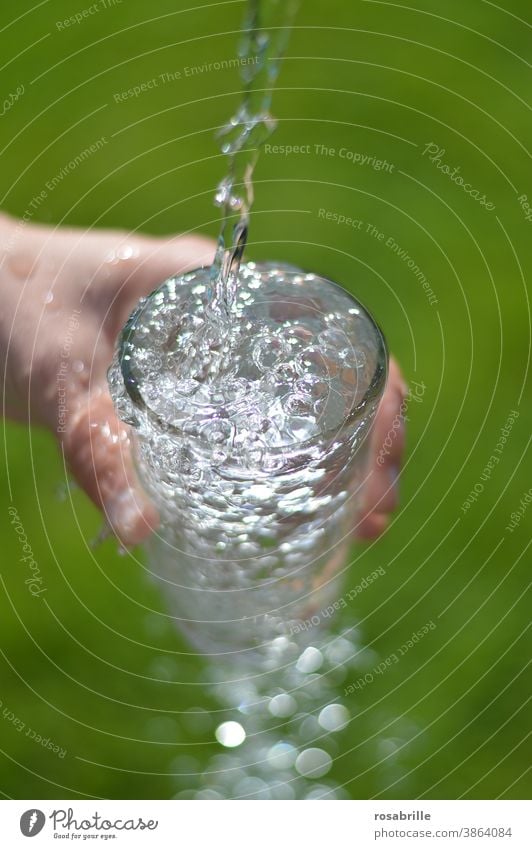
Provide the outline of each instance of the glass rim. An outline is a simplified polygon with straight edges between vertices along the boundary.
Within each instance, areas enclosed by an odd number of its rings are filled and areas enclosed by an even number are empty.
[[[362,310],[374,333],[379,347],[376,358],[376,366],[361,400],[345,414],[340,423],[328,429],[322,429],[307,439],[278,446],[268,446],[265,450],[268,456],[302,449],[339,432],[344,427],[358,418],[366,407],[381,395],[386,385],[389,367],[389,353],[385,338],[378,323],[364,305],[344,287],[334,281],[315,272],[309,272],[291,265],[269,261],[264,263],[250,261],[242,264],[244,268],[261,271],[273,271],[277,269],[293,276],[311,276],[339,290],[358,308]],[[190,275],[203,274],[207,275],[210,270],[209,265],[200,267],[168,277],[146,296],[141,299],[131,313],[119,335],[117,347],[118,363],[125,391],[135,411],[148,416],[150,420],[161,432],[187,438],[187,434],[180,425],[169,422],[151,408],[143,396],[138,381],[131,368],[131,359],[127,350],[147,303],[158,294],[172,281],[189,282],[185,279]]]

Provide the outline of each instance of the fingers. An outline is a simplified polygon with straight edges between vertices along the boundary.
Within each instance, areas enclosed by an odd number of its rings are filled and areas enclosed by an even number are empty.
[[[127,282],[127,286],[137,298],[152,291],[154,287],[158,285],[168,278],[202,266],[210,266],[214,258],[216,245],[213,240],[199,235],[179,236],[164,238],[156,238],[144,237],[139,240],[139,251],[134,264],[134,269]]]
[[[109,525],[124,546],[133,546],[145,539],[158,524],[157,511],[142,489],[135,472],[132,459],[129,430],[115,415],[111,399],[107,392],[102,390],[92,400],[88,397],[67,422],[62,442],[67,462],[78,484],[103,512]]]
[[[216,244],[210,239],[199,236],[177,236],[172,238],[124,237],[107,252],[100,273],[96,278],[88,295],[98,312],[110,339],[114,340],[140,298],[148,294],[168,278],[202,266],[212,264]]]
[[[363,511],[356,526],[356,538],[360,540],[369,540],[376,539],[385,531],[388,524],[388,514],[370,513]]]
[[[92,388],[83,395],[80,407],[67,421],[63,444],[67,460],[77,481],[96,505],[102,509],[112,530],[125,546],[140,543],[158,524],[157,512],[140,485],[133,466],[129,429],[116,416],[105,382],[106,355],[138,300],[169,277],[212,262],[215,246],[211,240],[195,236],[162,239],[107,233],[103,244],[100,239],[93,247],[103,258],[86,291],[86,302],[92,306],[97,332],[104,328],[105,334],[87,357],[91,364]]]
[[[397,508],[399,489],[398,482],[405,441],[405,427],[401,408],[408,391],[397,363],[391,359],[387,385],[374,422],[370,451],[370,474],[364,489],[362,507],[355,530],[357,537],[364,539],[372,539],[381,534],[387,525],[390,513]]]

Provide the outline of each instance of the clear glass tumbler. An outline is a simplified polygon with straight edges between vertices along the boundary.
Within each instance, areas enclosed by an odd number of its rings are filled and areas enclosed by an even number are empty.
[[[110,389],[120,416],[133,427],[138,473],[161,515],[161,525],[148,544],[148,567],[162,586],[167,606],[189,641],[205,654],[242,653],[266,655],[274,641],[291,634],[339,597],[337,576],[344,566],[366,473],[370,428],[386,382],[387,356],[382,333],[365,309],[345,290],[324,278],[282,265],[248,263],[241,267],[234,319],[230,326],[220,329],[208,314],[212,282],[207,268],[169,279],[139,304],[122,331],[109,375]]]

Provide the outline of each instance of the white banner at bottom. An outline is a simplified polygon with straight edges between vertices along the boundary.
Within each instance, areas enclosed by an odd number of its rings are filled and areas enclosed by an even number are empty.
[[[504,849],[531,849],[530,805],[525,801],[320,801],[289,802],[285,801],[144,801],[120,800],[112,801],[10,800],[0,802],[1,845],[7,847],[28,846],[28,840],[35,838],[35,847],[59,846],[67,842],[95,846],[110,845],[122,849],[129,847],[190,847],[230,849],[272,849],[284,847],[340,847],[344,849],[359,849],[372,846],[400,846],[410,849],[414,847],[500,847]]]

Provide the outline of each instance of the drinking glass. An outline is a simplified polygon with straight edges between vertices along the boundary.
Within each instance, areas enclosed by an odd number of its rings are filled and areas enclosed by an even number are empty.
[[[286,265],[248,263],[241,266],[233,320],[225,328],[209,313],[213,282],[206,267],[167,280],[137,306],[120,335],[108,382],[119,415],[132,426],[135,458],[140,479],[158,509],[162,522],[147,544],[148,568],[162,587],[168,608],[188,640],[205,654],[246,653],[255,658],[295,632],[303,633],[339,597],[338,577],[345,565],[366,476],[370,428],[386,383],[387,355],[384,339],[374,320],[354,297],[330,280]]]

